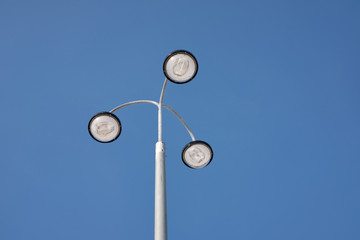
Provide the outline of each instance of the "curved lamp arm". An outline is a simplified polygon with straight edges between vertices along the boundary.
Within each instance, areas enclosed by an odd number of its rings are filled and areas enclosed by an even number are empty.
[[[160,96],[159,102],[158,117],[158,141],[162,142],[162,107],[163,101],[165,90],[168,80],[169,79],[165,78],[162,89]]]
[[[194,142],[195,140],[195,138],[193,134],[188,126],[178,113],[170,107],[164,104],[162,106],[166,108],[172,112],[183,124],[186,129],[191,137]]]
[[[165,90],[168,80],[166,77],[165,80],[163,84],[162,90],[160,96],[159,104],[162,105],[164,94]]]
[[[159,106],[159,104],[157,102],[149,100],[138,100],[136,101],[132,101],[118,106],[110,111],[110,113],[112,113],[121,108],[132,105],[137,104],[144,103],[148,103],[156,105],[158,108]]]
[[[181,117],[178,113],[169,106],[162,104],[161,105],[158,103],[154,101],[150,100],[136,100],[138,101],[133,101],[125,103],[116,107],[109,112],[112,113],[124,107],[137,104],[146,103],[152,104],[157,106],[160,110],[161,108],[160,106],[164,107],[171,111],[182,123],[188,132],[192,140],[195,141],[195,138],[192,132],[186,123]]]

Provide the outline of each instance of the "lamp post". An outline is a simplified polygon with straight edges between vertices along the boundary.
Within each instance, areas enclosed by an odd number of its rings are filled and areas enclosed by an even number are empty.
[[[185,165],[193,169],[202,168],[208,165],[211,161],[213,157],[213,151],[209,144],[203,141],[196,140],[193,134],[188,126],[178,113],[171,108],[163,103],[164,93],[168,80],[177,84],[183,84],[189,82],[196,76],[198,69],[198,64],[196,59],[190,52],[183,50],[177,50],[168,55],[163,64],[163,70],[166,77],[161,92],[159,102],[148,100],[139,100],[130,102],[120,105],[108,112],[101,112],[92,117],[88,125],[88,129],[90,134],[97,142],[108,143],[117,139],[121,133],[122,127],[121,122],[114,112],[124,107],[132,105],[145,103],[157,106],[158,110],[158,140],[155,146],[155,213],[154,240],[167,240],[167,221],[166,198],[165,144],[162,140],[162,109],[165,108],[171,111],[182,123],[191,137],[192,141],[185,146],[182,153],[182,159]]]

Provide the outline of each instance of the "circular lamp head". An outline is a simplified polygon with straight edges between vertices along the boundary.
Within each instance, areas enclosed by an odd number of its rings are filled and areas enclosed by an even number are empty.
[[[213,157],[213,153],[212,149],[210,145],[203,141],[195,141],[188,143],[184,148],[182,154],[182,159],[185,165],[191,168],[202,168],[206,166],[211,162]]]
[[[89,123],[88,128],[90,134],[95,140],[103,143],[107,143],[111,142],[115,140],[119,137],[120,134],[122,129],[120,121],[117,117],[117,116],[111,113],[107,112],[101,112],[92,117],[92,118]]]
[[[165,60],[163,66],[163,70],[166,78],[175,83],[181,84],[186,83],[192,80],[196,76],[198,69],[198,64],[196,59],[190,52],[183,50],[178,50],[171,53]]]

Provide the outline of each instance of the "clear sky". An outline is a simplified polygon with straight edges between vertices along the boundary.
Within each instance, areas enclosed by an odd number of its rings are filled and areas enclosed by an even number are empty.
[[[214,150],[214,160],[205,168],[196,171],[187,167],[181,161],[181,150],[191,139],[179,121],[169,111],[164,112],[164,139],[167,149],[168,240],[226,239],[265,240],[360,239],[360,26],[360,2],[348,0],[260,1],[187,1],[83,1],[20,1],[0,0],[0,9],[0,234],[0,240],[153,239],[154,205],[154,154],[157,137],[157,108],[150,105],[135,105],[116,112],[123,125],[122,134],[115,142],[104,144],[93,141],[87,130],[88,121],[96,113],[109,110],[125,102],[142,99],[158,100],[164,77],[161,65],[168,54],[177,49],[186,49],[195,55],[199,63],[199,72],[194,80],[184,85],[169,83],[163,100],[182,116],[198,139],[208,142]]]

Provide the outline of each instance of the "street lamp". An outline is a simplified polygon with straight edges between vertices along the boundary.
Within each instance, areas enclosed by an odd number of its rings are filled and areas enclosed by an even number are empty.
[[[146,103],[155,105],[158,109],[158,140],[155,146],[155,217],[154,240],[167,240],[167,224],[166,201],[166,183],[165,160],[165,145],[162,139],[162,109],[165,108],[171,112],[180,120],[191,137],[192,141],[185,146],[182,153],[182,159],[185,165],[191,168],[196,169],[205,167],[212,161],[213,155],[213,151],[209,144],[203,141],[196,140],[192,132],[188,126],[178,113],[169,106],[163,104],[163,99],[165,90],[168,80],[175,83],[180,84],[186,83],[190,81],[196,76],[198,69],[198,64],[196,59],[190,52],[183,50],[178,50],[169,54],[165,60],[163,66],[163,70],[166,77],[162,89],[159,102],[148,100],[139,100],[130,102],[120,105],[108,112],[101,112],[92,117],[88,125],[88,129],[90,134],[97,142],[108,143],[117,139],[121,133],[122,126],[120,121],[114,112],[124,107],[139,104]]]
[[[182,153],[182,159],[185,165],[186,165],[191,168],[202,168],[206,166],[212,161],[213,153],[212,149],[209,144],[203,141],[192,141],[185,146]]]
[[[104,143],[108,143],[113,141],[117,139],[119,136],[121,132],[121,125],[120,121],[117,117],[117,116],[111,113],[107,112],[103,112],[96,114],[90,121],[88,127],[90,135],[97,141]]]
[[[198,64],[196,59],[190,52],[183,50],[177,50],[168,55],[164,62],[163,66],[163,70],[166,78],[175,83],[181,84],[186,83],[192,80],[196,76],[198,69]]]

